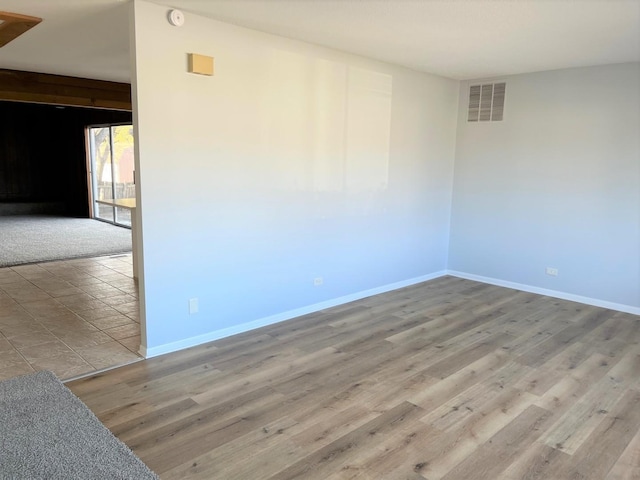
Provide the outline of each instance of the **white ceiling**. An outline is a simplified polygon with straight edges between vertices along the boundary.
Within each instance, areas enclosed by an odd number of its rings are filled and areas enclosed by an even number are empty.
[[[186,23],[191,12],[263,31],[335,48],[455,79],[479,78],[562,68],[640,61],[640,0],[314,0],[155,0],[160,4],[168,3],[186,12]],[[128,82],[129,77],[128,0],[2,0],[2,10],[42,17],[44,21],[32,30],[0,49],[0,67]]]
[[[128,8],[125,2],[117,0],[1,0],[0,7],[4,11],[40,17],[44,20],[38,25],[0,49],[0,68],[42,72],[117,81],[129,81],[129,45]]]

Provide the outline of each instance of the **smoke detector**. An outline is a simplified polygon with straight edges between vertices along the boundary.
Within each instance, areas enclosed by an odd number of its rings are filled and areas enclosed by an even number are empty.
[[[183,25],[185,20],[183,12],[179,10],[175,9],[174,9],[169,12],[168,19],[170,24],[174,26],[179,27]]]

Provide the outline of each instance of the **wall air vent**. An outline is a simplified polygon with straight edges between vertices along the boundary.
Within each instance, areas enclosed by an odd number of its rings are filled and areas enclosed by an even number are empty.
[[[506,83],[497,83],[477,85],[470,86],[468,112],[468,122],[502,121],[505,101]]]

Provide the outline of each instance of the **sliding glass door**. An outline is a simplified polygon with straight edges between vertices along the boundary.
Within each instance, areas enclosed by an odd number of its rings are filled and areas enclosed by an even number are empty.
[[[108,202],[117,199],[135,198],[134,149],[133,129],[132,125],[110,125],[108,126],[92,127],[88,128],[90,156],[90,164],[93,206],[93,217],[108,222],[123,226],[131,226],[131,213],[129,209],[109,205]],[[100,203],[104,201],[108,203]]]

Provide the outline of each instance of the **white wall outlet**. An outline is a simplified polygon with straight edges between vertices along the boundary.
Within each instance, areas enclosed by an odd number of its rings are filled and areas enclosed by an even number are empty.
[[[190,298],[188,302],[189,314],[192,315],[198,313],[198,309],[199,307],[198,302],[198,298]]]
[[[558,274],[559,272],[557,268],[550,267],[546,267],[546,269],[545,271],[547,275],[554,276],[558,276]]]
[[[314,286],[319,286],[323,285],[323,278],[321,277],[315,277],[313,281]]]

